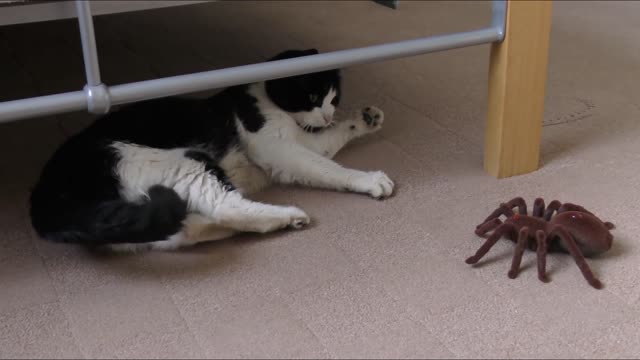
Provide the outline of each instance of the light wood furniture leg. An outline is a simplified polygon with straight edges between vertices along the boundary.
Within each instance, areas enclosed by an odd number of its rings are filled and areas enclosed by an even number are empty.
[[[504,42],[492,44],[489,74],[488,114],[485,139],[485,171],[498,178],[503,178],[532,172],[538,168],[539,162],[547,68],[552,1],[516,1],[508,0],[507,12],[506,33]]]

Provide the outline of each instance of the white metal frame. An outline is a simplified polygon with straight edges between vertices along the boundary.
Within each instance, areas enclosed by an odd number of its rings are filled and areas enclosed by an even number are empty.
[[[83,90],[16,100],[0,102],[0,122],[4,122],[87,109],[90,113],[103,114],[108,112],[111,106],[156,98],[190,93],[212,89],[344,67],[353,65],[392,59],[494,42],[501,42],[505,37],[507,0],[492,0],[492,21],[489,27],[472,31],[442,35],[345,50],[331,52],[291,59],[240,66],[111,86],[107,86],[101,81],[92,14],[89,1],[76,0],[75,3],[81,38],[87,83]]]

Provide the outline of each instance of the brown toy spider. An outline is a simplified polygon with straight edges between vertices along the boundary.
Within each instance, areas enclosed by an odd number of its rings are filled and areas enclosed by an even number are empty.
[[[584,257],[588,257],[605,252],[611,248],[613,237],[609,230],[615,228],[611,222],[604,222],[581,206],[568,203],[563,204],[556,200],[552,201],[545,210],[545,204],[543,198],[536,198],[531,216],[527,214],[527,205],[522,197],[517,197],[507,203],[503,203],[481,224],[476,227],[475,233],[479,236],[483,236],[490,231],[494,230],[481,247],[477,250],[476,254],[466,259],[466,264],[476,264],[502,236],[517,243],[510,270],[507,275],[512,279],[516,278],[519,272],[522,256],[526,247],[537,252],[537,258],[538,276],[541,281],[548,282],[546,275],[546,258],[547,250],[566,252],[571,254],[584,277],[590,285],[597,289],[601,288],[602,284],[593,274]],[[498,218],[502,215],[508,218],[503,222]],[[513,211],[514,207],[518,207],[518,214]]]

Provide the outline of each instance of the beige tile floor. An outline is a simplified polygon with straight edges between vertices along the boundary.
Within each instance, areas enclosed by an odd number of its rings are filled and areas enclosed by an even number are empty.
[[[382,203],[362,196],[301,189],[276,188],[260,195],[263,200],[300,205],[312,215],[314,224],[305,231],[241,237],[180,252],[121,256],[95,256],[77,247],[42,242],[32,232],[26,210],[27,192],[51,150],[90,119],[84,112],[0,124],[0,357],[86,357],[147,358],[151,357],[400,358],[408,357],[591,358],[640,357],[640,253],[636,244],[640,226],[640,124],[640,27],[638,2],[557,2],[554,9],[541,170],[531,174],[498,181],[482,171],[483,131],[486,103],[488,45],[344,69],[346,106],[354,107],[376,104],[385,110],[387,120],[381,134],[354,144],[338,156],[339,161],[355,168],[384,170],[398,183],[396,196]],[[325,51],[474,28],[485,25],[491,16],[487,2],[402,1],[396,12],[370,2],[244,2],[216,3],[101,17],[95,21],[105,82],[112,84],[255,62],[288,47],[316,47]],[[523,273],[514,281],[506,277],[513,245],[500,242],[481,267],[471,268],[462,261],[480,245],[471,230],[499,202],[518,195],[579,202],[617,224],[615,246],[608,254],[589,262],[606,287],[598,292],[588,286],[569,257],[555,254],[549,260],[551,284],[537,282],[532,253],[525,255]],[[0,28],[0,100],[79,89],[83,83],[82,61],[75,21],[56,22]]]

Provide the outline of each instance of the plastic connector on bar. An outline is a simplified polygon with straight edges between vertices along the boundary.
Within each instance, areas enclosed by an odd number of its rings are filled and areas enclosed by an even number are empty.
[[[109,92],[109,88],[104,84],[100,84],[96,86],[85,85],[84,90],[87,100],[87,105],[88,111],[94,114],[104,114],[108,113],[111,107],[111,97]]]

